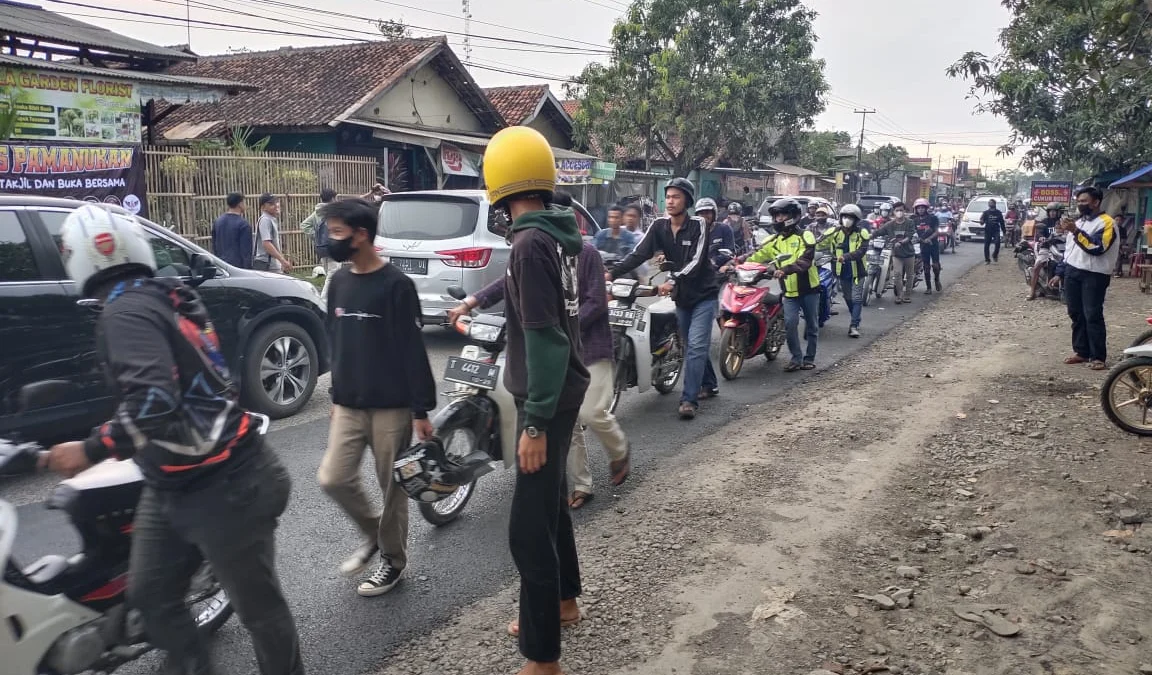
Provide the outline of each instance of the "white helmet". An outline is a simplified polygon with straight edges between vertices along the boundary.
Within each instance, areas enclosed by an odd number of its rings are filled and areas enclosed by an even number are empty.
[[[695,212],[699,213],[703,211],[711,211],[715,214],[717,211],[717,204],[712,198],[700,198],[695,204]]]
[[[155,254],[143,229],[135,219],[95,204],[84,204],[66,217],[61,233],[62,254],[67,273],[80,289],[83,297],[91,297],[96,286],[114,274],[130,272],[134,269],[151,274],[157,268]]]
[[[850,216],[854,217],[859,221],[863,220],[863,214],[860,208],[854,204],[847,204],[840,209],[840,216]]]

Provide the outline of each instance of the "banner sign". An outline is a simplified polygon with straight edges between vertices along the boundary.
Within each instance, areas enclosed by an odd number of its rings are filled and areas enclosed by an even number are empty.
[[[1055,202],[1063,204],[1071,204],[1073,196],[1073,183],[1061,181],[1031,181],[1030,200],[1033,205]]]
[[[440,150],[442,173],[446,175],[453,175],[479,177],[478,162],[473,159],[472,153],[468,153],[453,145],[446,143],[441,143]]]
[[[929,156],[924,158],[908,158],[905,163],[909,166],[918,168],[923,170],[925,169],[930,170],[933,164],[933,159]]]
[[[146,216],[145,186],[146,182],[143,154],[141,146],[100,146],[7,142],[0,142],[0,192],[5,193],[64,198],[121,206],[130,212]]]
[[[594,159],[576,159],[556,159],[557,177],[558,184],[585,184],[591,182]]]
[[[138,97],[134,95],[134,83],[45,71],[4,68],[0,70],[0,100],[14,101],[17,117],[12,140],[65,140],[89,143],[136,144],[141,143],[141,111]]]

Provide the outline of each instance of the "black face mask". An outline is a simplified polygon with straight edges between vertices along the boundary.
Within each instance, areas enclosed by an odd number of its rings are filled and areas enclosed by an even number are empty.
[[[334,239],[330,238],[328,241],[328,253],[330,258],[335,261],[342,263],[348,261],[359,249],[352,245],[352,237],[342,239]]]
[[[1086,205],[1079,205],[1078,210],[1079,214],[1086,217],[1092,215],[1093,211],[1094,211],[1093,207]]]

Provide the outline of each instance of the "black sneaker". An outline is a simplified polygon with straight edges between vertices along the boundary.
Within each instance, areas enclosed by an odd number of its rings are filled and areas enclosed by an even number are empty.
[[[358,594],[364,597],[373,597],[385,594],[391,590],[398,584],[402,571],[393,567],[388,558],[382,558],[381,562],[375,571],[361,582],[357,590]]]

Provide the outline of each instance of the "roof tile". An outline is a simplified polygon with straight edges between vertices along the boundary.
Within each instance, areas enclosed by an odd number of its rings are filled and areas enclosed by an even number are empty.
[[[542,98],[547,95],[549,88],[547,84],[487,88],[483,90],[509,125],[518,125],[526,123],[535,112],[540,104]]]

